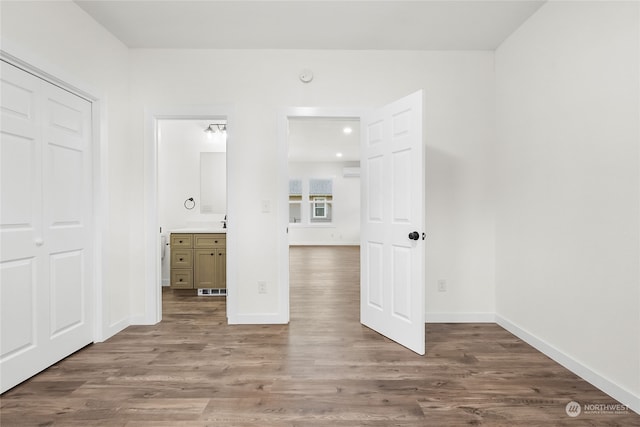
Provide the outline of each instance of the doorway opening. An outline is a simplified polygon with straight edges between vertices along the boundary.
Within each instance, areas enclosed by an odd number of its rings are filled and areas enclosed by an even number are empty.
[[[190,248],[176,247],[172,255],[171,235],[182,234],[192,236],[216,233],[221,235],[226,233],[226,202],[227,198],[226,149],[227,123],[226,119],[167,119],[158,121],[158,218],[161,232],[160,257],[162,286],[177,291],[205,296],[226,297],[226,291],[226,262],[226,250],[216,248],[215,262],[210,257],[196,256],[207,251]],[[191,245],[198,245],[196,240]]]
[[[335,297],[342,292],[359,293],[360,199],[360,117],[288,116],[287,121],[287,188],[288,236],[287,255],[289,262],[290,293],[293,320],[303,318],[297,315],[296,302],[305,305],[301,300],[312,299],[328,315],[334,312],[333,307],[337,308]],[[359,317],[358,307],[351,307],[349,315],[356,321]],[[339,281],[345,286],[341,290]]]
[[[360,188],[361,211],[360,232],[360,323],[423,356],[425,347],[424,302],[424,246],[419,238],[425,239],[424,222],[423,91],[416,92],[361,114],[332,114],[330,110],[311,108],[291,109],[280,117],[280,164],[282,172],[280,176],[281,199],[279,204],[283,237],[280,241],[279,254],[282,260],[280,274],[283,279],[281,298],[281,312],[290,315],[290,285],[289,256],[291,219],[299,212],[304,223],[303,211],[307,211],[308,218],[325,217],[329,211],[329,200],[335,205],[332,192],[330,200],[326,188],[334,188],[325,182],[309,183],[306,194],[303,184],[289,181],[289,139],[291,119],[297,117],[358,117],[362,123],[361,154],[362,182]],[[312,186],[317,187],[319,199],[312,199]],[[289,204],[299,204],[301,209],[289,208]],[[295,192],[299,185],[302,189]]]
[[[220,221],[228,220],[225,234],[226,255],[219,257],[225,267],[227,320],[235,317],[234,293],[235,276],[228,273],[234,271],[235,259],[234,255],[235,239],[233,222],[234,200],[226,189],[233,186],[228,174],[233,158],[233,108],[229,106],[188,106],[184,107],[167,107],[147,110],[146,117],[145,148],[146,167],[145,182],[145,210],[148,214],[146,225],[146,308],[145,317],[135,321],[140,324],[155,324],[162,320],[162,293],[169,283],[165,280],[167,272],[166,265],[170,263],[170,251],[162,237],[167,235],[174,229],[192,227],[202,233],[204,226],[216,230],[224,226]],[[200,182],[207,179],[201,172],[201,163],[224,165],[225,174],[208,176],[209,189],[224,188],[225,195],[216,194],[204,195],[207,185]],[[180,205],[175,209],[190,212],[176,221],[176,212],[160,218],[160,202],[171,195],[171,203]],[[179,152],[166,156],[160,152],[161,146],[173,139]],[[169,178],[172,169],[182,175],[190,176],[188,185],[176,182],[184,179]],[[178,166],[178,156],[191,159],[191,163],[186,166]],[[210,159],[211,155],[202,153],[218,153],[219,161]],[[223,131],[227,131],[226,144],[222,144]],[[186,150],[191,143],[197,149]],[[204,132],[210,127],[218,132]],[[194,245],[193,256],[199,255]],[[219,185],[226,177],[226,185]],[[226,211],[222,213],[222,205],[226,206]],[[204,242],[207,249],[209,242]],[[180,127],[188,128],[181,131]]]

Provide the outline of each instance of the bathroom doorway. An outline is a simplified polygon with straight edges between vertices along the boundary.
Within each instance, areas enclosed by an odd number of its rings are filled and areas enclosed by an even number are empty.
[[[162,269],[162,233],[171,231],[159,221],[159,200],[161,196],[159,187],[160,175],[166,172],[161,170],[158,153],[163,134],[160,125],[164,122],[197,121],[203,128],[192,131],[194,135],[203,135],[199,138],[207,138],[206,128],[211,124],[226,122],[226,167],[227,188],[231,188],[233,184],[229,172],[233,167],[233,159],[238,157],[234,154],[233,137],[234,115],[232,106],[201,105],[203,106],[187,106],[148,108],[145,114],[145,252],[145,264],[146,278],[145,282],[146,308],[144,317],[137,321],[142,324],[154,324],[162,320],[162,292],[163,288]],[[228,222],[226,232],[226,295],[225,302],[228,319],[233,317],[236,309],[235,302],[235,275],[228,272],[234,272],[235,258],[235,239],[233,220],[235,199],[227,190],[226,199],[226,213]],[[183,210],[192,204],[191,197],[196,204],[202,200],[190,195],[179,200]],[[191,194],[200,193],[200,184],[196,183],[190,190]],[[198,165],[190,167],[200,173]],[[217,221],[212,215],[208,221]],[[165,258],[168,256],[165,247]],[[195,206],[190,210],[196,210]]]
[[[171,233],[225,232],[227,210],[226,149],[227,123],[226,119],[170,119],[158,121],[158,216],[161,232],[160,262],[161,266],[161,283],[163,287],[176,286],[171,281],[171,252],[170,237]],[[215,295],[224,297],[227,293],[218,290]],[[193,274],[190,279],[195,287]]]
[[[288,176],[288,243],[287,252],[289,263],[291,322],[303,318],[296,308],[296,301],[305,304],[302,300],[312,299],[330,316],[335,315],[339,304],[334,296],[340,293],[331,291],[340,288],[339,280],[350,287],[341,291],[359,293],[360,198],[360,117],[287,116]],[[348,310],[356,322],[359,317],[359,308],[355,306]],[[318,286],[314,278],[321,278],[322,285]]]

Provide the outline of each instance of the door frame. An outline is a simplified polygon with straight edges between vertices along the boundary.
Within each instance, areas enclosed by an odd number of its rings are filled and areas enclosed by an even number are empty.
[[[278,276],[280,280],[279,306],[278,313],[283,323],[288,323],[290,319],[290,288],[289,265],[289,238],[288,234],[289,220],[289,176],[288,155],[289,151],[288,132],[288,123],[290,118],[308,117],[319,118],[353,118],[361,121],[372,108],[345,107],[341,108],[321,107],[287,107],[280,110],[278,114],[278,168],[280,172],[278,176],[278,209],[279,215],[278,226],[280,231],[278,241]]]
[[[107,301],[104,285],[107,266],[106,252],[102,248],[107,240],[108,220],[108,171],[107,156],[108,150],[106,105],[105,101],[106,97],[103,92],[62,71],[57,67],[25,51],[20,47],[3,39],[3,45],[0,51],[0,59],[55,86],[59,87],[91,103],[91,120],[92,125],[91,145],[92,189],[90,233],[91,237],[89,243],[93,254],[92,259],[93,270],[92,279],[88,291],[92,293],[91,304],[87,309],[88,313],[87,320],[92,322],[93,342],[101,342],[118,332],[127,325],[116,324],[111,326],[103,309],[103,302]]]
[[[227,171],[227,265],[227,319],[233,319],[237,313],[236,282],[236,240],[234,218],[236,198],[229,189],[233,187],[233,179],[229,171],[233,163],[235,148],[233,144],[233,127],[235,123],[233,107],[229,105],[197,105],[193,106],[172,106],[145,108],[144,136],[145,146],[144,162],[145,166],[144,188],[145,192],[144,212],[145,228],[145,313],[141,318],[133,319],[132,323],[152,325],[162,321],[162,296],[160,239],[158,211],[158,120],[226,120],[228,128],[232,130],[227,134],[227,149],[226,153]]]

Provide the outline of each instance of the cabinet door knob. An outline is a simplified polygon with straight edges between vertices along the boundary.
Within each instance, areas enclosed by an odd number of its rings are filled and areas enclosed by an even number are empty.
[[[184,241],[180,240],[179,239],[179,243],[182,243]]]
[[[179,261],[183,261],[183,258],[179,258]]]
[[[180,278],[179,281],[182,282],[183,280],[184,279]]]
[[[223,254],[221,253],[217,254],[220,256]]]
[[[218,243],[218,241],[216,240],[213,242]]]
[[[212,256],[215,254],[213,253],[209,254]]]

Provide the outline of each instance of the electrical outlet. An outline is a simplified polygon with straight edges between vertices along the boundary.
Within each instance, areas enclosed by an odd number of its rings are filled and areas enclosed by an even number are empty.
[[[261,294],[266,294],[267,292],[267,285],[266,281],[258,281],[258,293]]]
[[[438,287],[438,292],[446,292],[447,290],[447,281],[443,279],[439,279],[437,283]]]

